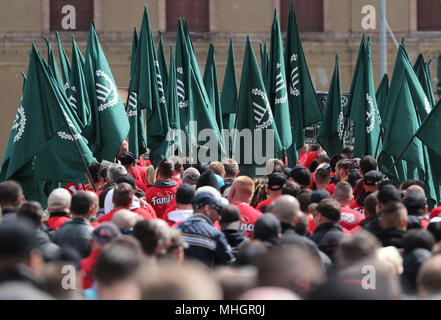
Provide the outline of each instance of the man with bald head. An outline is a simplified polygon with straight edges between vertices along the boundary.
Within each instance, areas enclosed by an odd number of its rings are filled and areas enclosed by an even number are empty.
[[[263,215],[260,211],[250,206],[254,191],[254,181],[250,178],[246,176],[239,176],[234,182],[231,187],[229,194],[229,203],[235,205],[239,208],[241,215],[241,230],[243,230],[245,234],[248,238],[252,239],[254,235],[254,225],[256,221],[259,217]]]
[[[51,239],[52,241],[62,247],[70,246],[78,251],[83,258],[87,257],[91,251],[89,243],[94,229],[88,220],[96,214],[99,208],[99,201],[98,197],[94,192],[88,191],[79,191],[73,195],[71,200],[70,211],[72,219],[66,222],[53,233]]]

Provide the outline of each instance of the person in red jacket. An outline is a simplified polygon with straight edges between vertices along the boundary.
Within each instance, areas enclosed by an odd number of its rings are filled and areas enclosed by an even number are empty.
[[[133,153],[129,152],[123,152],[118,159],[122,165],[126,168],[128,174],[132,175],[135,178],[136,186],[146,192],[147,188],[147,168],[145,167],[135,165],[139,160],[135,157]]]
[[[101,223],[107,221],[111,221],[113,216],[118,210],[123,209],[130,209],[132,203],[132,199],[135,191],[132,186],[127,183],[119,183],[115,188],[113,192],[113,197],[114,209],[107,213],[108,214],[103,215],[98,218],[98,222]],[[133,211],[147,220],[152,220],[154,219],[146,210],[141,208],[138,208],[133,210]]]
[[[260,203],[255,207],[263,213],[265,213],[272,202],[276,200],[281,196],[282,192],[282,188],[285,183],[286,183],[287,179],[284,173],[278,172],[273,172],[269,177],[267,190],[268,196],[268,198]]]
[[[341,215],[339,223],[341,226],[351,231],[354,228],[359,225],[359,223],[365,219],[365,215],[357,211],[350,208],[349,206],[353,198],[353,192],[352,188],[350,184],[346,182],[339,182],[335,188],[334,194],[333,198],[339,202],[341,206]]]
[[[183,171],[184,171],[183,166],[183,162],[181,158],[177,156],[172,156],[168,158],[174,163],[174,170],[173,174],[172,179],[173,180],[177,182],[178,186],[180,186],[183,184],[183,180],[181,178]]]
[[[157,217],[163,219],[164,217],[164,213],[170,201],[175,197],[178,187],[177,181],[172,180],[174,169],[174,165],[172,161],[168,159],[164,159],[158,166],[158,172],[159,176],[157,181],[147,190],[146,194],[146,198],[148,202],[154,209]]]
[[[354,188],[353,192],[354,198],[356,198],[361,195],[367,191],[365,187],[364,186],[364,178],[363,180],[364,175],[370,171],[375,170],[377,170],[378,165],[377,162],[374,157],[373,157],[369,155],[365,155],[360,161],[360,165],[359,172],[361,179],[359,180]]]
[[[254,181],[250,178],[246,176],[241,176],[236,179],[231,188],[229,195],[229,200],[230,204],[236,205],[239,209],[241,213],[241,230],[243,230],[245,234],[248,238],[252,239],[254,235],[254,225],[256,221],[259,217],[263,215],[260,211],[250,206],[254,191]]]
[[[46,228],[50,231],[55,230],[62,226],[67,221],[71,220],[70,211],[71,195],[69,191],[63,188],[58,188],[51,192],[48,198],[48,205],[47,209],[50,215],[48,219],[44,222],[44,228]]]
[[[332,196],[334,192],[335,187],[335,183],[331,183],[330,170],[326,168],[322,167],[317,169],[314,174],[315,185],[316,189],[320,189],[327,190],[330,194]]]
[[[91,252],[89,256],[81,260],[82,280],[83,286],[83,290],[87,289],[91,287],[95,281],[94,276],[94,268],[98,259],[99,254],[103,246],[111,241],[117,237],[121,235],[121,233],[117,227],[112,223],[108,222],[104,222],[97,228],[93,231],[92,236],[90,242]]]

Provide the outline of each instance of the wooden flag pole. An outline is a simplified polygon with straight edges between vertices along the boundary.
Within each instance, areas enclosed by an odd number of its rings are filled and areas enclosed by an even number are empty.
[[[412,143],[416,136],[417,131],[418,132],[417,130],[405,147],[401,152],[391,167],[386,173],[387,176],[390,172],[391,172],[403,155],[406,152],[410,145]]]

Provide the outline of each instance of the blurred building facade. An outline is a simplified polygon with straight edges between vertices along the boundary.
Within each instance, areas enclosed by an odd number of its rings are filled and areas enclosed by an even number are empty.
[[[69,59],[71,50],[70,37],[73,33],[84,55],[90,19],[94,19],[100,40],[119,88],[128,86],[132,35],[134,26],[140,27],[144,4],[148,5],[150,21],[153,31],[163,32],[165,52],[168,56],[170,44],[174,45],[178,16],[186,16],[202,73],[210,41],[214,44],[220,87],[223,82],[230,35],[234,41],[238,83],[240,82],[242,61],[247,33],[252,40],[257,58],[260,62],[259,41],[270,43],[270,30],[275,8],[278,12],[284,39],[291,0],[86,0],[0,0],[0,111],[0,157],[3,158],[11,126],[21,97],[22,83],[21,71],[27,73],[27,66],[32,40],[45,56],[47,52],[43,37],[47,36],[51,41],[57,60],[58,56],[54,30],[58,30]],[[335,54],[339,53],[340,61],[342,90],[346,93],[349,89],[362,32],[372,36],[372,50],[375,85],[379,85],[378,62],[378,0],[296,0],[296,13],[306,58],[316,91],[327,91],[332,75]],[[426,60],[435,56],[430,66],[435,91],[438,74],[438,57],[441,53],[441,0],[387,0],[387,21],[399,43],[404,36],[412,64],[420,51]],[[396,51],[396,47],[388,33],[388,75],[392,74]],[[75,30],[65,30],[62,26],[72,27],[72,22],[66,17],[73,12],[71,6],[75,12]],[[363,30],[362,19],[369,19],[375,29]],[[367,17],[364,10],[368,10],[371,16]]]

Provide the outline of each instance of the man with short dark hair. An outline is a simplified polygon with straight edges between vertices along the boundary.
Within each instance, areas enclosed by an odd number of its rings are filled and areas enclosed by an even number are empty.
[[[349,174],[350,169],[351,171],[352,164],[352,160],[344,158],[336,162],[334,175],[336,182],[348,182]]]
[[[383,208],[379,219],[379,223],[382,228],[382,230],[377,236],[381,242],[384,247],[390,246],[394,246],[398,248],[403,248],[403,239],[406,233],[407,227],[407,209],[402,203],[398,202],[388,202]]]
[[[247,238],[242,230],[240,230],[241,219],[240,212],[237,206],[232,205],[228,205],[220,210],[221,219],[219,222],[221,229],[225,236],[231,248],[234,255],[236,256],[238,252],[244,245],[251,240]]]
[[[6,180],[0,184],[0,206],[2,210],[2,222],[6,223],[14,221],[16,217],[16,211],[19,206],[23,203],[24,199],[23,192],[21,186],[17,182],[10,180]]]
[[[196,259],[209,266],[213,266],[221,264],[231,264],[235,259],[230,247],[224,234],[213,226],[213,223],[221,219],[220,210],[226,206],[223,202],[216,200],[213,195],[207,192],[199,192],[193,200],[194,215],[181,223],[177,228],[181,230],[185,241],[190,245],[185,251],[185,257]]]
[[[278,172],[274,172],[269,176],[267,190],[268,198],[257,205],[256,208],[257,209],[264,213],[266,212],[268,207],[272,202],[276,200],[281,196],[282,192],[283,185],[286,183],[286,177],[284,173]]]
[[[301,190],[300,185],[297,183],[292,181],[288,181],[283,185],[282,190],[282,195],[290,195],[296,198],[299,194]]]
[[[195,195],[195,190],[190,184],[184,183],[177,189],[176,198],[175,196],[176,204],[176,209],[168,212],[165,214],[164,219],[171,227],[175,224],[183,221],[193,215],[193,209],[192,202]]]
[[[144,220],[136,223],[134,227],[133,226],[132,236],[136,238],[139,242],[143,251],[144,255],[148,257],[152,261],[156,261],[156,256],[162,249],[162,242],[163,238],[162,233],[158,225],[148,220]]]
[[[314,190],[316,189],[320,189],[327,190],[330,194],[332,196],[334,192],[335,186],[335,184],[330,182],[332,181],[330,174],[330,170],[326,168],[322,167],[317,169],[314,173],[314,185],[312,189]]]
[[[158,171],[159,175],[158,179],[153,186],[148,189],[146,193],[146,198],[148,202],[154,209],[157,217],[163,219],[165,211],[167,207],[171,200],[175,197],[178,187],[177,182],[172,179],[174,171],[174,164],[171,160],[165,159],[161,161],[158,167]]]
[[[369,155],[365,155],[360,161],[359,174],[361,178],[357,183],[355,187],[354,188],[354,198],[356,198],[361,195],[366,191],[364,187],[364,175],[370,171],[375,170],[377,170],[378,166],[377,162],[374,157],[373,157]]]
[[[302,190],[308,188],[311,182],[311,172],[305,167],[301,165],[296,165],[295,167],[291,169],[288,179],[289,181],[293,181],[297,183],[301,186]]]
[[[339,247],[340,241],[346,237],[341,226],[337,223],[340,221],[341,213],[341,206],[335,199],[322,199],[318,205],[314,214],[314,221],[316,228],[313,234],[309,238],[316,243],[319,249],[328,255],[330,259],[334,262],[336,249]]]
[[[90,248],[89,241],[91,238],[92,233],[94,229],[89,221],[90,217],[97,213],[99,205],[99,201],[97,196],[95,193],[88,191],[79,191],[72,196],[71,205],[71,212],[72,220],[66,222],[52,234],[51,239],[52,241],[62,247],[71,246],[79,252],[82,258],[87,257],[90,253]]]
[[[364,209],[364,202],[365,198],[373,192],[378,191],[380,184],[384,179],[384,175],[380,171],[376,170],[372,170],[364,174],[362,181],[363,185],[363,193],[357,196],[356,195],[355,188],[353,194],[355,199],[350,203],[350,208],[363,213]]]
[[[435,255],[430,259],[423,264],[418,273],[417,280],[418,290],[419,294],[422,299],[434,299],[439,300],[441,296],[441,255]]]
[[[132,152],[123,152],[118,159],[122,165],[126,168],[128,174],[132,175],[135,179],[136,186],[140,188],[146,193],[147,187],[147,168],[136,165],[139,161]]]
[[[182,159],[180,157],[176,156],[172,156],[168,158],[168,159],[172,161],[174,165],[173,169],[174,173],[173,171],[172,181],[173,179],[180,187],[183,183],[183,181],[181,178],[182,175],[184,170],[183,163]]]
[[[428,208],[427,209],[427,204],[425,196],[418,192],[411,192],[403,199],[403,203],[406,207],[408,212],[408,223],[407,228],[408,230],[413,229],[421,229],[421,228],[425,229],[429,226],[429,221],[426,217]]]
[[[341,206],[341,218],[339,224],[350,231],[357,227],[360,222],[365,219],[364,214],[350,208],[350,204],[353,198],[353,192],[352,188],[350,184],[346,182],[341,182],[337,184],[335,189],[333,198],[339,202]]]

